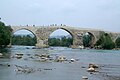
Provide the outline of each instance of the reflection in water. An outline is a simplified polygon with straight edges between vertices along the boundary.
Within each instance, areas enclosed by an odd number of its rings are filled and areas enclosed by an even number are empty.
[[[115,76],[120,76],[120,62],[119,64],[120,59],[120,55],[119,51],[107,50],[84,50],[67,48],[59,47],[55,47],[40,49],[32,49],[32,47],[28,46],[13,46],[13,47],[6,52],[6,51],[1,52],[4,56],[4,58],[0,58],[0,80],[81,80],[82,78],[82,76],[88,76],[89,80],[102,80],[106,79],[111,80],[109,79],[115,78],[110,76],[110,75]],[[99,72],[98,72],[94,74],[90,74],[86,71],[88,67],[88,64],[92,62],[98,64],[100,67]],[[60,62],[55,62],[53,59],[57,56],[64,56],[68,61]],[[39,56],[44,53],[51,55],[49,56],[51,57],[46,60],[48,61],[40,61],[41,58],[37,56]],[[19,59],[15,58],[15,54],[23,54],[22,58]],[[23,70],[21,71],[23,72],[17,73],[15,70],[17,69],[17,67]],[[73,62],[68,62],[72,59],[76,59],[79,61]],[[119,79],[120,78],[116,77],[117,79],[113,79],[115,80]],[[43,56],[41,57],[44,59],[47,59],[43,57]],[[32,73],[28,71],[33,71]],[[106,78],[106,74],[108,75]],[[48,60],[48,59],[52,59],[50,60]],[[7,65],[11,64],[10,65],[10,66]],[[24,72],[25,71],[27,72]]]

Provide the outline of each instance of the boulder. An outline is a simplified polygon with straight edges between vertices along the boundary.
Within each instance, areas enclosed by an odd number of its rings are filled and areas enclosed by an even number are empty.
[[[1,54],[0,52],[0,58],[4,57],[3,56],[2,52]]]
[[[95,68],[91,67],[86,70],[89,72],[95,72]]]
[[[86,76],[82,76],[82,79],[84,80],[88,80],[88,77]]]
[[[60,62],[66,61],[66,58],[63,56],[57,56],[55,60],[55,61]]]
[[[97,64],[91,63],[89,65],[89,69],[91,67],[95,68],[99,68],[99,66]]]

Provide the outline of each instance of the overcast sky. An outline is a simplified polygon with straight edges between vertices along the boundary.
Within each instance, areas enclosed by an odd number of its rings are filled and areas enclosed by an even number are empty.
[[[1,17],[3,22],[4,22],[8,25],[28,25],[26,24],[33,25],[41,25],[58,24],[65,24],[69,26],[72,26],[84,28],[94,28],[101,29],[109,31],[118,32],[120,32],[120,0],[0,0],[0,17]]]

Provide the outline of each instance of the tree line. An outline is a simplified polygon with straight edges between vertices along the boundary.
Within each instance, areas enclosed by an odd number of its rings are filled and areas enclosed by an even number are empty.
[[[35,46],[36,42],[37,44],[36,37],[33,37],[29,35],[22,35],[24,36],[18,35],[14,35],[12,38],[12,45],[20,45],[31,46]]]
[[[73,39],[70,37],[68,38],[65,36],[61,38],[49,38],[48,41],[48,45],[51,46],[59,46],[70,47],[73,43]]]

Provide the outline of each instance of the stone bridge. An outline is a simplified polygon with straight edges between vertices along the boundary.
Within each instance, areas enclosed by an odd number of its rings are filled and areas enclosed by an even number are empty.
[[[101,30],[97,29],[82,28],[74,27],[67,26],[63,25],[65,26],[11,26],[12,30],[13,28],[13,33],[12,31],[13,35],[16,31],[21,30],[27,30],[31,32],[36,36],[37,40],[36,47],[41,48],[47,47],[49,46],[48,43],[48,39],[51,33],[58,29],[62,29],[66,31],[71,34],[71,35],[73,38],[73,45],[71,47],[75,48],[80,46],[83,45],[83,41],[82,40],[83,36],[85,33],[89,33],[92,37],[91,46],[95,46],[94,45],[98,39],[99,39],[101,34],[104,32],[110,34],[111,37],[114,42],[116,40],[119,35],[120,37],[120,33],[115,33]]]

